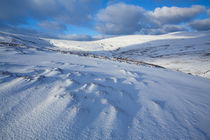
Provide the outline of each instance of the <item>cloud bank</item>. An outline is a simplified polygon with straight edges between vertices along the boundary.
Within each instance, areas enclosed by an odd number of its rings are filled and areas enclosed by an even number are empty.
[[[148,12],[151,14],[151,18],[155,18],[161,25],[164,24],[180,24],[178,23],[186,22],[190,20],[198,15],[203,12],[204,12],[205,8],[205,7],[197,5],[196,5],[189,8],[170,7],[167,7],[157,8],[152,12]]]
[[[0,0],[0,20],[5,21],[10,24],[25,23],[25,18],[30,17],[30,18],[34,18],[38,20],[49,20],[49,19],[61,22],[68,24],[79,25],[85,25],[91,21],[92,19],[92,15],[98,8],[102,1],[103,0]]]
[[[132,5],[127,5],[123,3],[118,4],[112,5],[102,10],[97,14],[98,25],[96,27],[97,30],[102,33],[107,34],[111,34],[115,35],[120,34],[131,34],[136,31],[138,31],[141,27],[140,23],[139,25],[139,20],[144,18],[144,9],[140,7]]]
[[[115,35],[138,34],[138,33],[145,34],[162,34],[172,32],[188,30],[190,28],[193,30],[210,30],[210,9],[206,9],[204,6],[198,5],[193,5],[190,7],[167,7],[165,6],[156,8],[153,10],[147,10],[142,7],[136,5],[121,3],[117,0],[109,0],[102,10],[101,8],[104,0],[0,0],[0,28],[9,31],[21,32],[21,28],[24,33],[39,33],[48,36],[59,36],[64,33],[69,29],[68,26],[72,26],[89,28],[90,30],[94,30],[103,35]],[[68,38],[74,40],[93,40],[89,35],[77,35],[69,35]],[[36,26],[36,28],[26,28],[19,25],[28,25],[28,19],[32,19],[38,22],[30,26]],[[207,14],[208,18],[204,19],[195,18],[203,13]]]
[[[194,29],[198,30],[199,31],[210,30],[210,18],[206,18],[208,19],[200,20],[196,20],[192,22],[188,23],[190,24],[188,25]]]
[[[185,27],[178,24],[189,22],[190,21],[200,14],[205,11],[205,7],[203,6],[196,5],[189,8],[169,7],[156,8],[154,11],[147,11],[143,8],[138,6],[130,5],[128,5],[124,3],[119,3],[117,4],[111,5],[104,9],[99,11],[97,15],[97,17],[98,23],[96,27],[97,31],[103,34],[119,35],[124,34],[131,34],[141,32],[141,33],[152,34],[159,34],[185,30]]]

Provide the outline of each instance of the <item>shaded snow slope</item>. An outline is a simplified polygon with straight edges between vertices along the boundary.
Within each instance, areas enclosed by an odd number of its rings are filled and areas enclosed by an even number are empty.
[[[48,50],[50,47],[45,41],[37,39],[42,43],[46,43],[45,47],[36,42],[32,44],[24,41],[20,44],[12,42],[8,43],[3,39],[5,42],[0,44],[0,139],[4,140],[11,139],[116,139],[206,139],[210,139],[210,80],[203,78],[165,69],[153,67],[146,65],[141,66],[102,59],[78,56],[79,55],[64,54],[59,52]]]
[[[48,40],[51,44],[61,49],[76,51],[87,51],[92,53],[97,54],[108,56],[120,57],[127,58],[134,60],[139,60],[144,61],[158,65],[168,68],[188,73],[205,77],[210,78],[210,42],[209,40],[210,36],[210,32],[198,32],[186,33],[174,33],[163,35],[134,35],[117,37],[111,38],[95,41],[88,41],[84,42],[63,40]]]

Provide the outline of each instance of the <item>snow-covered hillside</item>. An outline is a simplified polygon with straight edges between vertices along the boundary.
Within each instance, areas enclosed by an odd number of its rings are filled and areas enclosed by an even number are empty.
[[[147,64],[139,65],[116,59],[108,59],[108,57],[102,57],[81,53],[74,53],[66,51],[61,51],[58,47],[70,49],[72,41],[63,41],[44,39],[1,33],[0,36],[0,139],[4,140],[13,139],[99,139],[193,139],[210,139],[210,80],[205,78],[191,75],[158,67]],[[96,53],[109,56],[114,55],[121,55],[128,47],[124,47],[115,51],[116,49],[109,51],[100,50]],[[83,47],[84,44],[91,48],[94,43],[112,40],[111,38],[99,41],[91,42],[73,42],[86,51]],[[136,49],[139,45],[132,44],[132,47]],[[116,45],[120,38],[114,38]],[[137,60],[139,55],[133,56]],[[119,46],[124,45],[119,42]],[[97,45],[93,45],[96,49],[97,49]],[[176,36],[174,35],[165,35],[168,36]],[[132,40],[133,36],[129,36]],[[205,47],[209,47],[207,43]],[[127,52],[125,56],[129,56]]]
[[[89,41],[85,42],[62,40],[47,40],[52,44],[60,49],[75,51],[85,51],[97,54],[108,56],[128,58],[134,60],[139,60],[158,65],[175,70],[181,71],[183,72],[210,78],[210,32],[198,32],[186,33],[174,33],[163,35],[134,35],[117,37],[111,38],[95,41]]]

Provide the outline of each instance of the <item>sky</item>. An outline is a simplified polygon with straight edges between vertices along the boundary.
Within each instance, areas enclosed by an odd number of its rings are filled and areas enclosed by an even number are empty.
[[[34,35],[46,37],[60,38],[76,40],[90,40],[99,39],[104,36],[112,36],[136,34],[162,34],[180,31],[203,31],[210,30],[210,0],[0,0],[0,30],[3,31]]]

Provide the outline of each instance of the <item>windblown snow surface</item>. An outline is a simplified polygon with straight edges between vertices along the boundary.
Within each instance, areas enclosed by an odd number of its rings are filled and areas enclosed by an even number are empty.
[[[197,140],[206,139],[210,139],[210,80],[204,78],[162,68],[148,64],[138,63],[129,63],[125,61],[118,61],[114,59],[79,53],[71,53],[67,51],[60,51],[45,39],[4,33],[0,33],[0,38],[0,139],[4,140],[13,139],[82,139],[143,139],[193,139]]]

